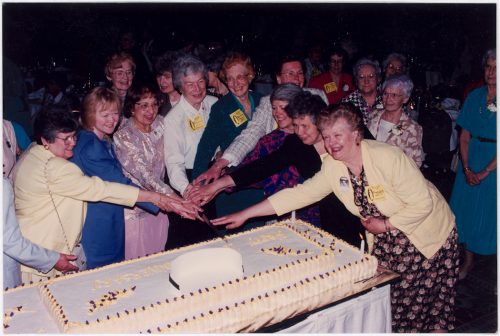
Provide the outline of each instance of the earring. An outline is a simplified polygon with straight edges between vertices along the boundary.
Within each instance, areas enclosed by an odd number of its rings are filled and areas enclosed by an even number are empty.
[[[49,145],[45,144],[44,146],[43,144],[44,149],[49,150]]]

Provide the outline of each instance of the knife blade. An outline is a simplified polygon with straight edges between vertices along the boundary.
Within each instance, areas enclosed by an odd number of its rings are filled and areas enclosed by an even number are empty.
[[[202,217],[204,223],[210,227],[216,234],[219,238],[220,238],[227,244],[229,244],[226,237],[221,233],[219,231],[215,225],[211,223],[206,214],[202,213],[201,215],[201,219]]]

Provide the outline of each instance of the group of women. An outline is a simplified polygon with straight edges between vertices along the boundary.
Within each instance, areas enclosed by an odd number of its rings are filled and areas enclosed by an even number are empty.
[[[238,168],[205,185],[189,186],[178,195],[165,181],[165,124],[162,115],[187,98],[201,96],[186,89],[176,76],[172,55],[160,60],[157,71],[158,90],[150,84],[133,84],[134,60],[123,53],[112,58],[105,70],[113,88],[96,87],[83,100],[80,125],[68,112],[56,110],[42,111],[35,121],[35,141],[20,158],[13,171],[16,212],[23,235],[42,246],[64,253],[74,253],[81,242],[86,258],[86,267],[93,268],[162,251],[169,236],[169,212],[184,218],[200,220],[201,208],[223,191],[233,192],[218,200],[218,214],[224,215],[211,221],[230,229],[239,227],[252,218],[275,215],[281,216],[297,209],[299,216],[356,245],[361,237],[367,240],[370,252],[377,257],[381,266],[399,273],[400,277],[391,288],[393,332],[434,332],[452,330],[454,322],[453,308],[459,271],[458,241],[467,241],[468,254],[490,252],[496,247],[496,240],[483,244],[482,229],[473,225],[476,220],[487,226],[490,234],[495,230],[491,201],[496,193],[496,114],[496,53],[490,50],[484,61],[486,86],[470,93],[457,123],[464,128],[459,142],[462,161],[451,203],[457,217],[458,233],[453,212],[437,189],[423,177],[419,169],[423,162],[422,129],[404,110],[414,86],[407,75],[391,74],[380,84],[381,70],[376,62],[363,58],[353,67],[357,89],[339,104],[327,106],[321,98],[293,84],[277,85],[270,97],[276,130],[261,138],[256,148]],[[194,156],[193,178],[208,168],[210,164],[246,127],[262,97],[249,89],[254,73],[250,57],[236,53],[227,56],[221,66],[220,77],[229,90],[213,104]],[[55,274],[56,270],[43,274],[24,266],[22,273],[24,282]],[[397,57],[383,65],[393,71],[401,71]],[[248,186],[263,190],[268,199],[262,199],[262,192],[242,190]],[[470,256],[462,272],[468,272],[473,264]]]

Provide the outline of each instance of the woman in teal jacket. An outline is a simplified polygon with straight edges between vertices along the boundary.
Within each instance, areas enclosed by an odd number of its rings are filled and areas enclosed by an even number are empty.
[[[221,70],[221,79],[226,82],[230,92],[221,98],[212,106],[209,120],[199,143],[193,169],[193,179],[208,169],[211,161],[216,156],[216,152],[221,154],[241,132],[252,118],[255,110],[259,103],[262,96],[255,92],[249,91],[250,84],[255,75],[251,60],[248,56],[238,53],[232,53],[225,58]],[[230,195],[222,194],[216,200],[217,215],[222,215],[240,210],[263,199],[263,191],[254,189],[248,189],[239,191]]]

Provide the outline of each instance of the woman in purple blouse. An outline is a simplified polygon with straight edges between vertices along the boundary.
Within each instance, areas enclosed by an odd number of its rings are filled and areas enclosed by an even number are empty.
[[[124,114],[126,118],[121,127],[113,136],[116,154],[121,164],[125,175],[142,188],[167,194],[172,194],[173,190],[163,180],[165,173],[163,143],[163,117],[158,115],[158,108],[159,94],[152,84],[142,84],[130,88],[124,104]],[[125,260],[131,259],[163,251],[167,238],[169,222],[167,214],[163,213],[152,215],[138,208],[125,210]]]

